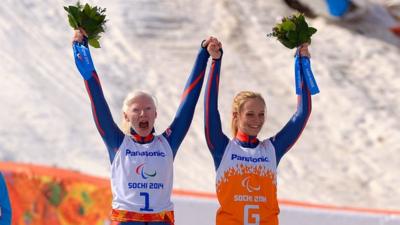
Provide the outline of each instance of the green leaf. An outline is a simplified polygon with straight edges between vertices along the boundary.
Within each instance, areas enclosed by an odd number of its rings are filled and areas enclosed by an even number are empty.
[[[292,49],[296,47],[298,46],[294,45],[296,44],[286,40],[281,40],[280,42],[286,47],[290,49]]]
[[[87,3],[86,3],[83,9],[83,13],[87,15],[90,15],[92,10],[89,4]]]
[[[74,18],[70,15],[68,15],[68,19],[69,23],[72,28],[77,29],[78,27],[78,25]]]
[[[304,30],[308,30],[308,25],[305,21],[304,19],[302,20],[297,20],[297,24],[296,22],[298,29],[298,31]]]
[[[89,39],[88,41],[89,45],[90,45],[95,48],[100,48],[100,44],[98,40],[94,39]]]
[[[105,23],[107,22],[105,13],[107,9],[96,6],[92,7],[87,2],[84,6],[78,1],[76,5],[72,5],[64,8],[68,13],[68,17],[69,23],[74,29],[81,27],[87,34],[89,41],[90,45],[96,48],[100,48],[99,40],[101,37],[101,33],[105,32]]]
[[[296,43],[299,37],[298,33],[294,31],[289,31],[286,36],[287,36],[287,39],[292,42],[295,43]]]
[[[298,39],[299,44],[306,43],[309,39],[310,36],[308,34],[308,30],[301,30],[299,33]]]
[[[98,21],[101,23],[105,21],[106,16],[104,15],[102,15],[100,16]]]
[[[74,19],[78,25],[79,26],[80,26],[81,20],[81,15],[80,11],[77,7],[73,6],[69,6],[69,15],[71,15]]]
[[[95,30],[96,28],[97,27],[98,27],[97,23],[93,20],[89,18],[85,15],[82,18],[82,27],[84,27],[87,32],[91,32]]]
[[[305,22],[305,18],[303,14],[299,13],[301,14],[297,14],[296,16],[299,21],[301,21]]]
[[[296,30],[296,24],[293,22],[289,20],[284,22],[283,22],[281,26],[281,28],[285,31],[292,31]]]
[[[314,27],[310,27],[309,26],[308,31],[309,36],[311,36],[317,32],[317,28],[316,30]]]
[[[77,18],[79,16],[80,12],[80,9],[79,11],[78,7],[73,6],[69,6],[69,11],[68,9],[69,15],[70,13],[73,17]]]
[[[295,14],[288,17],[282,17],[282,22],[275,25],[272,30],[271,36],[275,37],[285,46],[292,49],[304,43],[311,43],[311,36],[316,33],[316,29],[312,27],[309,27],[307,23],[303,14]]]
[[[97,15],[99,15],[98,12],[98,7],[97,6],[93,7],[93,8],[90,12],[89,16],[93,18],[96,18]]]

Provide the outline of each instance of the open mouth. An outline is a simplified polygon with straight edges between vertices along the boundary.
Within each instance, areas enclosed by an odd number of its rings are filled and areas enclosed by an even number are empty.
[[[147,129],[149,126],[149,122],[147,121],[142,121],[144,122],[139,122],[139,128],[143,129]]]

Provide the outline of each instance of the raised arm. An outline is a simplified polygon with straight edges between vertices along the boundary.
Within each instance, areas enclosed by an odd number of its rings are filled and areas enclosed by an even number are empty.
[[[312,105],[311,100],[311,96],[309,91],[304,80],[304,75],[303,71],[305,66],[309,66],[309,54],[307,46],[300,48],[300,56],[296,55],[295,62],[295,69],[300,68],[301,86],[301,94],[298,98],[297,110],[288,122],[275,136],[270,139],[276,150],[277,164],[279,163],[284,154],[290,150],[290,149],[298,139],[306,125],[306,124],[311,113]]]
[[[208,147],[213,157],[214,163],[216,170],[219,166],[225,149],[229,141],[228,137],[222,131],[220,115],[218,109],[218,92],[219,86],[220,72],[222,53],[222,47],[219,42],[219,46],[210,46],[210,52],[220,52],[219,56],[213,57],[212,64],[209,75],[205,92],[204,106],[205,114],[204,112],[205,120],[205,134]]]
[[[110,161],[112,162],[117,151],[123,140],[124,136],[123,132],[118,128],[113,119],[108,105],[105,99],[101,86],[99,78],[95,70],[94,66],[87,43],[87,40],[80,31],[76,31],[74,38],[73,45],[74,58],[77,68],[84,79],[87,91],[89,95],[91,103],[92,112],[97,129],[106,145],[109,153]]]
[[[205,47],[202,46],[199,51],[196,58],[194,66],[188,79],[185,86],[183,93],[181,97],[181,102],[177,112],[173,121],[169,127],[166,131],[164,131],[163,135],[168,141],[175,157],[176,153],[186,134],[189,128],[192,121],[196,105],[200,94],[204,79],[204,75],[209,55]]]

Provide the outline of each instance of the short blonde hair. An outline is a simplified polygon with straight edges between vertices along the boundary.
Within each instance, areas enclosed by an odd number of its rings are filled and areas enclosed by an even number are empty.
[[[238,122],[237,117],[234,116],[234,114],[240,114],[244,104],[249,100],[252,99],[257,99],[261,100],[264,104],[265,106],[265,101],[261,94],[255,92],[249,91],[240,91],[235,97],[232,104],[232,115],[231,126],[231,130],[233,137],[235,137],[238,131]]]
[[[156,101],[157,103],[155,96],[145,91],[140,90],[138,91],[133,91],[129,93],[128,93],[123,102],[122,110],[122,114],[121,129],[125,134],[130,134],[131,124],[125,119],[125,115],[124,114],[128,112],[129,107],[133,102],[133,101],[136,97],[143,96],[149,97],[152,101],[156,109]]]

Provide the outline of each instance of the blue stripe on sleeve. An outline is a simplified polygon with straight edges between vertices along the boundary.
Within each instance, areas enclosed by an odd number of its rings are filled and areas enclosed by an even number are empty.
[[[289,149],[293,146],[300,136],[306,124],[311,113],[312,106],[310,93],[304,81],[304,75],[301,71],[301,86],[302,90],[300,96],[298,96],[298,101],[297,110],[288,122],[275,136],[270,139],[276,151],[277,163],[278,164],[285,153],[289,151]]]
[[[92,108],[92,112],[95,122],[97,128],[102,138],[106,145],[109,154],[110,162],[112,162],[118,149],[122,143],[124,136],[123,132],[118,128],[113,119],[109,108],[104,96],[99,79],[96,73],[97,72],[93,72],[93,76],[89,79],[85,81],[86,88],[90,98]]]
[[[205,114],[205,134],[208,147],[212,155],[214,162],[215,168],[218,168],[222,159],[225,149],[229,142],[229,139],[222,131],[220,115],[218,109],[218,94],[221,62],[221,59],[217,60],[213,60],[209,75],[205,92],[204,106]]]
[[[170,126],[163,134],[163,135],[168,141],[170,145],[173,152],[174,158],[189,128],[192,121],[196,105],[200,94],[204,79],[204,75],[209,55],[205,48],[201,48],[198,54],[193,68],[185,86],[185,88],[181,97],[181,102],[174,119]]]

